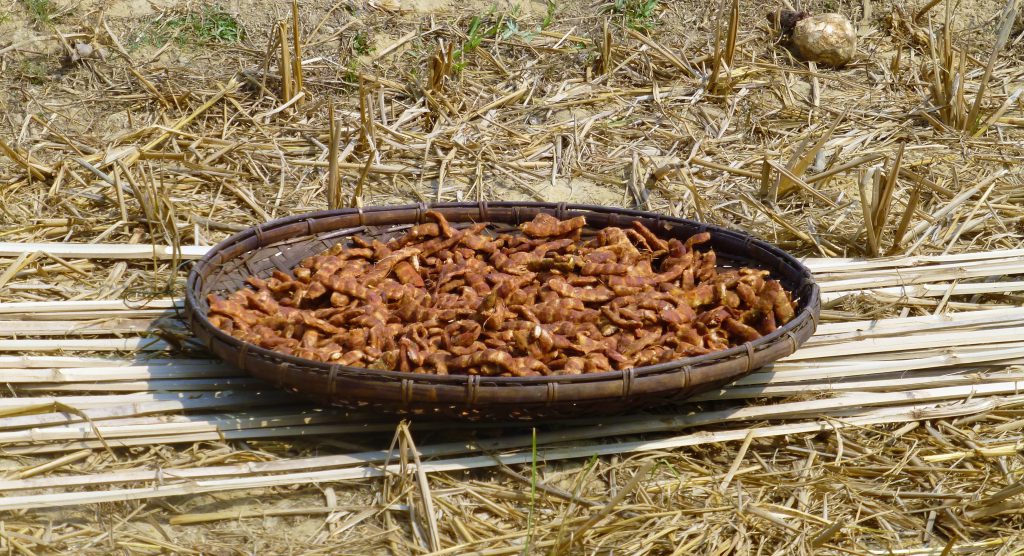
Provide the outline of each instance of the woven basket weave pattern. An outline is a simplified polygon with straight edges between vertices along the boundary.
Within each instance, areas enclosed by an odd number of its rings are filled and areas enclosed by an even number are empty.
[[[541,203],[489,203],[485,202],[362,208],[320,212],[277,220],[240,233],[216,246],[192,268],[187,287],[186,313],[194,333],[215,355],[282,389],[296,392],[323,403],[347,407],[407,413],[440,413],[467,418],[535,418],[617,413],[674,401],[717,388],[794,351],[814,332],[819,312],[819,291],[807,269],[783,250],[740,233],[690,221],[645,212],[599,206]],[[720,264],[768,269],[799,302],[797,317],[772,334],[729,350],[623,371],[563,376],[519,377],[441,376],[373,370],[321,363],[282,354],[238,340],[213,326],[208,319],[207,293],[225,294],[244,286],[249,275],[267,278],[275,270],[289,272],[301,261],[355,235],[386,240],[423,221],[426,210],[439,210],[456,228],[487,221],[494,232],[505,232],[545,211],[561,219],[584,215],[589,231],[611,226],[627,227],[636,219],[663,237],[685,238],[708,230]]]

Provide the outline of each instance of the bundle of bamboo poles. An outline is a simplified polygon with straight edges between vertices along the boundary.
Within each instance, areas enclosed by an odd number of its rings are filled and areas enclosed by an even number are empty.
[[[187,339],[177,344],[147,337],[149,331],[177,322],[178,299],[164,298],[137,304],[114,301],[27,302],[0,304],[0,334],[11,338],[28,334],[42,339],[0,341],[4,352],[30,350],[36,355],[0,355],[4,383],[18,396],[0,399],[0,449],[13,456],[52,455],[55,459],[11,472],[0,484],[0,510],[40,508],[326,481],[342,481],[388,474],[389,449],[265,462],[154,470],[142,467],[84,474],[51,474],[55,470],[101,449],[224,440],[250,440],[317,435],[371,435],[393,431],[394,419],[313,406],[240,373],[237,369],[191,350]],[[693,413],[670,411],[619,418],[612,426],[597,419],[568,420],[534,438],[518,435],[419,446],[424,472],[448,471],[527,462],[538,456],[550,461],[603,454],[621,454],[881,423],[915,422],[925,418],[966,416],[1024,402],[1024,307],[961,302],[970,311],[898,318],[828,322],[795,354],[692,402],[712,405]],[[1015,291],[1017,282],[1005,278],[1024,271],[1018,250],[946,256],[879,259],[807,259],[826,295],[837,294],[831,302],[858,295],[895,297],[913,306],[914,300],[941,297],[945,307],[953,307],[950,296]],[[417,430],[465,431],[475,435],[519,425],[502,423],[450,423],[427,421],[414,424]],[[94,255],[65,245],[65,255],[87,258]],[[110,354],[79,356],[65,354],[79,349]],[[712,426],[732,428],[686,433],[686,429]],[[987,282],[959,283],[966,278],[986,278]],[[76,492],[82,486],[103,487],[89,492]],[[139,250],[142,257],[159,250]]]

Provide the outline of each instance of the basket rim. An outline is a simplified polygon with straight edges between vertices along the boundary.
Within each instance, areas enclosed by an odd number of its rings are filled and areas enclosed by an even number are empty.
[[[578,384],[611,381],[621,382],[627,374],[639,378],[725,360],[745,354],[749,355],[788,336],[810,318],[817,326],[818,314],[812,310],[820,305],[820,292],[811,272],[799,259],[772,244],[746,233],[703,222],[646,211],[611,206],[544,202],[483,201],[465,202],[423,203],[401,205],[384,205],[316,211],[283,217],[247,228],[220,241],[192,265],[186,285],[185,308],[192,327],[199,325],[219,340],[243,352],[334,375],[344,374],[356,378],[372,378],[451,386],[507,387],[533,385],[574,383]],[[229,259],[221,259],[223,250],[253,237],[260,239],[269,230],[304,222],[311,227],[313,221],[324,218],[356,214],[362,216],[368,213],[417,210],[414,223],[422,222],[424,212],[433,209],[478,209],[485,215],[489,207],[519,209],[554,209],[557,217],[566,211],[608,213],[694,227],[698,232],[707,231],[714,235],[731,235],[765,249],[801,274],[807,288],[807,295],[799,300],[799,310],[791,321],[767,335],[725,350],[635,368],[574,375],[550,375],[519,377],[500,376],[419,374],[327,363],[285,354],[240,340],[213,325],[206,314],[199,310],[198,291],[200,270],[207,266],[217,266]],[[259,247],[272,246],[281,242],[263,244]]]

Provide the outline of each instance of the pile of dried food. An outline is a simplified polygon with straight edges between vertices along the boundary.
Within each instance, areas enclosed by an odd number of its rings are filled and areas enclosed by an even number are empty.
[[[429,211],[430,222],[413,226],[405,235],[386,242],[353,237],[351,246],[338,244],[322,254],[304,259],[290,275],[276,270],[270,279],[248,278],[248,285],[224,298],[209,295],[211,323],[241,340],[301,358],[346,365],[420,373],[518,376],[589,373],[638,367],[720,350],[758,338],[793,318],[796,302],[766,271],[746,268],[718,269],[714,251],[694,248],[711,238],[705,231],[683,241],[660,238],[637,221],[630,229],[607,227],[583,239],[584,217],[561,220],[543,213],[514,233],[494,234],[483,223],[456,229],[438,212]]]

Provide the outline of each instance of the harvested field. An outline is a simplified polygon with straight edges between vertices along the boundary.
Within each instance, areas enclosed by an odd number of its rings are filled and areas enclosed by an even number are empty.
[[[855,60],[839,70],[796,60],[776,38],[764,15],[789,4],[632,0],[538,2],[417,0],[266,2],[0,0],[0,415],[0,548],[11,554],[1016,554],[1022,552],[1024,394],[1024,31],[1019,0],[946,2],[810,1],[802,8],[849,16],[860,38]],[[530,424],[409,420],[320,408],[242,374],[199,348],[179,316],[189,264],[230,234],[271,219],[330,207],[496,200],[592,203],[650,210],[749,232],[804,258],[823,290],[822,321],[815,336],[793,355],[690,403],[614,418],[582,418]]]

